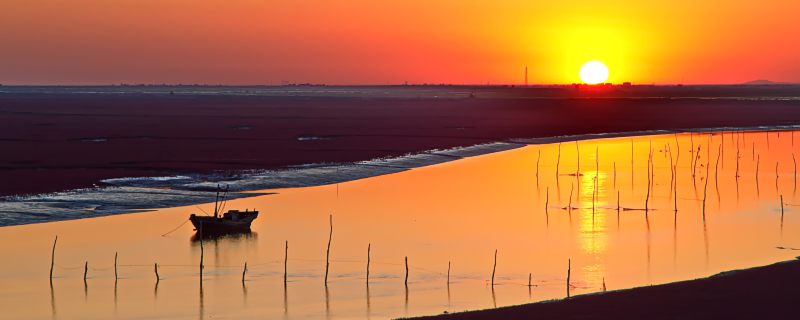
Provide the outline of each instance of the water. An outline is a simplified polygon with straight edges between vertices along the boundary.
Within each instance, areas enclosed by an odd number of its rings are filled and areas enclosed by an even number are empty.
[[[1,254],[7,262],[0,266],[0,306],[10,318],[277,318],[300,319],[333,318],[387,318],[489,308],[566,297],[567,263],[571,261],[571,295],[618,289],[703,277],[723,271],[756,266],[793,258],[800,244],[796,169],[794,162],[800,143],[793,131],[774,132],[693,133],[611,138],[535,145],[347,182],[322,186],[260,190],[271,194],[231,200],[227,208],[258,208],[263,214],[254,222],[252,235],[204,241],[205,269],[201,290],[198,268],[201,248],[188,224],[166,236],[161,235],[184,222],[188,214],[199,210],[194,206],[160,209],[146,213],[0,228]],[[334,217],[329,285],[324,286],[325,260],[330,214]],[[47,281],[52,240],[59,235],[53,287]],[[288,284],[283,284],[284,242],[288,241]],[[119,280],[114,282],[113,253],[120,252]],[[367,245],[371,246],[370,285],[366,286]],[[498,253],[494,287],[490,284],[495,249]],[[90,261],[89,277],[84,285],[83,262]],[[156,283],[153,269],[157,261],[162,279]],[[404,286],[406,256],[409,262],[408,286]],[[249,270],[242,283],[242,269],[246,260]],[[448,262],[451,266],[450,285],[447,281]],[[203,204],[202,208],[209,212],[214,204]],[[527,286],[530,273],[534,287]]]

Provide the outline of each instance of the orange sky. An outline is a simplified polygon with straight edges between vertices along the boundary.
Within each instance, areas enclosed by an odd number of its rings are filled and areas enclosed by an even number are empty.
[[[800,0],[738,1],[709,0],[643,1],[532,1],[340,0],[336,1],[216,0],[0,0],[0,84],[218,83],[229,84],[278,84],[282,81],[339,84],[436,83],[522,83],[524,65],[529,65],[530,83],[577,83],[579,65],[588,60],[601,60],[610,67],[610,82],[661,83],[736,83],[758,79],[800,83]]]

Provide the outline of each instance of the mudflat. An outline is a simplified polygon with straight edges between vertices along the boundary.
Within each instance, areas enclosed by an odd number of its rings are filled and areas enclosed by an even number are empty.
[[[645,94],[571,96],[567,94],[553,95],[551,91],[497,90],[483,88],[472,97],[460,95],[390,95],[385,97],[378,95],[231,95],[136,93],[123,94],[6,92],[0,94],[0,170],[0,195],[39,193],[102,185],[101,179],[273,168],[322,162],[348,162],[518,138],[530,138],[577,134],[708,127],[735,127],[800,124],[800,99],[769,99],[647,98]]]

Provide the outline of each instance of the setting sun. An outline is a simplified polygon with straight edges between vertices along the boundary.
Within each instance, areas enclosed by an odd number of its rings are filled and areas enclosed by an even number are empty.
[[[589,61],[582,66],[579,73],[581,80],[587,84],[591,84],[592,85],[602,83],[606,81],[610,72],[604,63],[597,61]]]

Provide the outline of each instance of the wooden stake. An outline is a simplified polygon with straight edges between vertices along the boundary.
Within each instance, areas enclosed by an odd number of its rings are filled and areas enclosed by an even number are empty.
[[[158,271],[158,264],[156,263],[154,263],[154,272],[156,277],[157,283],[160,281],[160,277]]]
[[[674,212],[676,213],[678,212],[677,205],[677,183],[678,185],[677,178],[677,164],[674,167],[675,172],[676,180],[674,184]],[[677,161],[675,162],[677,163]]]
[[[83,279],[85,283],[86,282],[88,273],[88,261],[85,261],[85,266]]]
[[[284,285],[286,285],[288,277],[288,240],[286,240],[285,243],[285,250],[284,269]]]
[[[528,287],[531,287],[532,285],[532,275],[530,272],[529,275]]]
[[[780,194],[781,211],[781,221],[783,221],[784,211],[784,207],[783,196],[781,195]]]
[[[648,162],[647,185],[647,189],[645,205],[645,210],[646,214],[649,209],[649,198],[650,192],[651,174],[650,170],[651,170],[652,152],[652,148],[649,153]]]
[[[580,174],[580,151],[578,143],[578,141],[575,141],[575,143],[577,154],[577,162],[576,175],[579,174]]]
[[[546,199],[545,210],[546,214],[548,213],[549,199],[549,185],[546,189]]]
[[[115,252],[114,264],[114,268],[115,280],[119,279],[118,278],[117,263],[118,254],[119,253]]]
[[[368,243],[367,265],[366,270],[366,284],[369,285],[370,264],[371,256],[370,258],[371,248],[371,243]]]
[[[538,149],[537,164],[536,176],[538,179],[539,173],[540,163],[541,153],[541,149]]]
[[[568,259],[568,263],[567,280],[566,288],[567,290],[567,298],[571,297],[570,296],[570,287],[571,269],[571,259]]]
[[[325,281],[325,286],[327,286],[328,277],[329,271],[329,267],[330,263],[329,262],[330,252],[330,248],[331,244],[333,227],[332,224],[332,216],[331,214],[329,218],[330,224],[329,240],[328,242],[326,256],[326,260]]]
[[[605,281],[603,276],[602,282],[602,286],[603,292],[606,292],[607,291]]]
[[[494,261],[492,274],[491,283],[492,287],[494,286],[495,274],[496,269],[497,255],[497,250],[495,250],[494,257]]]
[[[760,159],[760,154],[757,155],[756,172],[756,178],[757,180],[759,175],[758,171],[759,173]]]
[[[50,280],[52,284],[53,273],[54,267],[54,260],[56,247],[58,236],[55,236],[55,237],[52,249],[51,257],[50,276]]]
[[[710,163],[706,163],[706,175],[704,189],[702,207],[702,212],[703,216],[705,216],[706,204],[707,193],[708,185],[708,180]]]
[[[716,158],[715,169],[715,186],[716,184],[718,189],[718,181],[719,165],[721,154],[721,150],[722,150],[721,146],[720,146],[717,159]]]
[[[408,259],[406,255],[405,257],[405,275],[404,284],[407,289],[408,285],[408,276],[409,272],[408,265]]]
[[[247,262],[245,261],[243,270],[242,275],[242,281],[244,284],[246,275],[247,269]]]
[[[557,163],[556,172],[556,178],[558,179],[559,174],[560,162],[561,144],[561,142],[559,142],[558,147]]]
[[[199,270],[201,284],[202,286],[202,281],[204,265],[204,257],[203,228],[203,224],[201,221],[199,230],[200,240],[201,255],[200,259]]]

